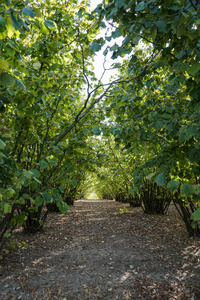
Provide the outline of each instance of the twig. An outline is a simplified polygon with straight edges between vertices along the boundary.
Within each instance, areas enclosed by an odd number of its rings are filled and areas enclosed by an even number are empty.
[[[189,0],[189,1],[195,10],[197,10],[197,9],[193,2],[191,1],[193,0]]]

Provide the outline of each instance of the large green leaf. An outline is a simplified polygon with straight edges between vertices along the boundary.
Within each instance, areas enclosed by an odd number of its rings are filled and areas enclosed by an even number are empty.
[[[40,206],[43,204],[43,199],[42,198],[38,196],[39,197],[36,197],[35,201],[35,205]]]
[[[155,178],[155,182],[159,185],[164,186],[166,183],[166,179],[164,174],[162,173],[161,173]]]
[[[48,168],[49,165],[48,164],[43,158],[39,163],[41,168],[44,169]]]
[[[64,202],[57,202],[57,205],[61,213],[65,213],[71,208]]]
[[[115,1],[115,5],[118,9],[119,8],[123,7],[126,1],[124,0],[117,0]]]
[[[46,20],[44,23],[45,26],[51,29],[56,29],[56,23],[55,22],[50,20]]]
[[[6,72],[9,68],[9,65],[4,59],[0,58],[0,70],[6,70]]]
[[[16,30],[19,30],[21,26],[19,22],[18,22],[16,17],[13,13],[12,11],[10,14],[11,20],[13,25]]]
[[[11,75],[7,73],[6,73],[2,75],[1,76],[1,84],[5,86],[6,87],[10,87],[14,85],[15,83],[15,78]]]
[[[53,201],[52,195],[49,193],[45,191],[43,192],[41,192],[41,194],[46,203],[52,203]]]
[[[100,135],[101,133],[100,128],[99,130],[99,126],[95,126],[92,130],[93,133],[97,135]]]
[[[41,63],[39,62],[35,62],[34,64],[33,62],[33,67],[35,70],[39,70],[41,67]]]
[[[177,190],[177,189],[180,184],[180,182],[178,181],[172,180],[168,182],[167,187],[169,190],[173,192]]]
[[[1,16],[0,17],[0,32],[2,32],[6,30],[6,28],[7,20]]]
[[[22,178],[27,178],[28,179],[32,178],[33,174],[32,172],[24,169],[22,172]]]
[[[140,11],[145,9],[146,8],[146,4],[145,1],[142,1],[136,6],[135,11]]]
[[[31,169],[30,171],[32,172],[34,177],[39,178],[41,174],[40,173],[37,169]]]
[[[199,73],[200,69],[200,62],[194,62],[196,63],[192,63],[194,64],[188,68],[187,71],[189,75],[195,76],[198,71]]]
[[[53,197],[56,199],[54,200],[58,200],[60,197],[60,193],[58,189],[53,189],[52,191]]]
[[[5,203],[7,204],[4,204],[4,213],[11,213],[12,207],[9,203]]]
[[[182,196],[187,197],[188,197],[192,196],[195,190],[194,189],[192,185],[190,184],[185,183],[181,185],[181,192]]]
[[[157,27],[160,32],[166,32],[166,24],[165,20],[160,20],[156,22],[155,23]]]
[[[22,9],[23,14],[28,16],[33,17],[36,15],[32,8],[28,7],[26,7]]]
[[[89,47],[90,51],[94,52],[98,52],[101,48],[101,44],[97,43],[98,42],[93,42]]]
[[[4,190],[4,198],[7,199],[7,200],[12,198],[16,193],[14,189],[12,187],[8,187],[8,188]]]
[[[59,186],[59,189],[61,193],[64,193],[65,192],[62,186]]]
[[[198,208],[193,214],[192,212],[191,219],[195,221],[200,221],[200,208]]]

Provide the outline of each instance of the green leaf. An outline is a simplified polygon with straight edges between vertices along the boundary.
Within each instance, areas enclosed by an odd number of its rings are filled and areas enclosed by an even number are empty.
[[[101,133],[101,132],[98,126],[95,126],[92,130],[93,133],[97,135],[100,135]]]
[[[39,163],[41,168],[44,169],[48,168],[48,164],[43,158]]]
[[[158,31],[162,32],[166,32],[166,22],[164,20],[160,20],[156,22],[155,23],[158,29]]]
[[[194,64],[187,69],[185,70],[189,73],[188,74],[193,76],[196,75],[197,71],[198,73],[200,69],[200,63],[199,62],[195,62]]]
[[[157,35],[157,27],[154,25],[151,29],[150,35],[151,33],[151,39],[154,41]]]
[[[36,197],[35,201],[35,205],[40,206],[43,204],[43,199],[39,196],[37,197]]]
[[[180,184],[180,182],[178,181],[172,180],[168,182],[167,187],[171,192],[172,192],[176,191],[178,187]]]
[[[11,20],[13,25],[16,30],[19,30],[21,26],[19,22],[17,20],[14,14],[11,12],[10,14]]]
[[[164,174],[162,173],[161,173],[155,178],[155,182],[159,185],[164,186],[166,183],[166,179]]]
[[[74,179],[73,178],[70,182],[74,187],[77,186],[77,181]]]
[[[89,130],[87,128],[83,128],[83,133],[84,135],[88,135],[89,134]]]
[[[89,46],[90,52],[91,50],[94,54],[94,52],[98,52],[101,48],[101,44],[97,43],[98,42],[94,42]]]
[[[131,58],[130,62],[133,63],[137,62],[137,56],[133,55]]]
[[[21,197],[15,201],[15,203],[23,205],[25,205],[26,202],[24,198],[22,197]]]
[[[40,29],[41,33],[48,34],[49,32],[48,28],[43,24],[42,23]]]
[[[14,189],[10,187],[8,187],[5,191],[5,195],[3,196],[7,199],[9,199],[16,193]]]
[[[194,191],[194,189],[192,185],[185,183],[186,184],[182,184],[181,187],[181,192],[182,196],[187,197],[189,197],[193,195]]]
[[[134,34],[133,38],[132,39],[133,44],[137,45],[141,38],[138,34]]]
[[[7,20],[1,16],[0,17],[0,32],[4,32],[6,29]]]
[[[9,65],[4,59],[0,58],[0,70],[6,70],[7,71],[9,67]]]
[[[114,39],[120,36],[120,33],[118,27],[116,30],[112,32],[112,36]]]
[[[0,150],[3,150],[6,146],[6,145],[0,138]]]
[[[42,184],[42,182],[36,178],[34,177],[33,176],[33,180],[38,183],[41,184]]]
[[[45,223],[41,220],[39,220],[39,223],[42,227],[44,224]]]
[[[121,8],[125,3],[125,0],[117,0],[115,1],[115,5],[117,8]]]
[[[146,7],[146,3],[143,1],[141,2],[136,6],[135,11],[140,11],[145,9]]]
[[[6,232],[4,235],[4,237],[8,238],[9,237],[11,236],[11,233]]]
[[[7,204],[4,204],[4,213],[11,213],[12,209],[12,207],[9,203],[5,203]]]
[[[58,200],[60,197],[60,193],[58,189],[53,189],[52,191],[53,197],[56,199],[54,200]]]
[[[41,192],[41,194],[46,203],[52,203],[53,201],[52,195],[49,193],[45,191],[43,192]]]
[[[11,4],[11,0],[4,0],[5,3],[8,8]]]
[[[25,199],[29,199],[30,197],[30,195],[25,193],[21,196]]]
[[[58,161],[59,160],[55,157],[52,156],[47,158],[48,162],[52,165],[57,163]]]
[[[14,85],[15,83],[15,78],[9,74],[5,73],[7,74],[2,74],[1,77],[1,81],[2,85],[7,86],[5,87],[10,87]]]
[[[200,208],[199,208],[193,213],[192,214],[190,218],[195,221],[200,221]]]
[[[156,172],[154,172],[149,174],[145,177],[145,178],[149,180],[153,177],[155,176]]]
[[[24,178],[22,181],[22,185],[26,187],[30,185],[31,183],[31,178]]]
[[[186,56],[186,51],[181,51],[176,55],[174,56],[179,59],[183,57],[185,54]]]
[[[112,51],[114,51],[118,50],[119,46],[115,43],[110,49]]]
[[[16,52],[13,48],[8,47],[6,50],[6,54],[11,57],[14,57]]]
[[[31,16],[29,17],[34,17],[36,15],[32,8],[26,7],[22,9],[23,14],[26,15]]]
[[[51,29],[56,29],[56,25],[55,22],[54,22],[50,20],[46,20],[44,23],[45,26]]]
[[[28,171],[24,169],[22,173],[22,178],[24,178],[31,179],[33,174],[32,173],[31,171]]]
[[[63,188],[60,186],[59,185],[59,189],[61,193],[64,193],[65,192]]]
[[[41,66],[41,63],[39,62],[35,62],[34,64],[33,62],[33,67],[35,70],[39,70]]]
[[[34,177],[39,178],[41,174],[40,173],[37,169],[31,169],[30,171],[32,172]]]
[[[66,213],[70,208],[66,203],[62,202],[61,203],[59,202],[58,201],[57,205],[61,213]]]
[[[25,91],[26,89],[25,85],[23,84],[21,80],[17,79],[16,80],[16,85],[20,88]]]

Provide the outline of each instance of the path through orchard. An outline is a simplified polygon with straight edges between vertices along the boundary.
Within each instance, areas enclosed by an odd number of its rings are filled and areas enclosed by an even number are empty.
[[[34,235],[25,235],[16,230],[14,238],[20,241],[26,240],[26,246],[8,255],[1,263],[1,279],[0,299],[60,299],[64,300],[81,299],[166,299],[191,300],[200,299],[200,285],[199,281],[200,269],[200,241],[196,238],[189,238],[182,222],[172,206],[167,216],[153,215],[145,215],[140,208],[129,208],[129,204],[122,204],[111,201],[77,201],[67,214],[63,215],[51,214],[43,233],[38,233]]]

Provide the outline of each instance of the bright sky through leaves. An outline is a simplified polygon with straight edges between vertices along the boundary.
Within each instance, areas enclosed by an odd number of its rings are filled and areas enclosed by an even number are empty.
[[[104,51],[106,46],[104,47],[103,47],[101,51],[97,52],[94,59],[94,67],[96,76],[99,80],[102,75],[103,71],[103,66],[105,57],[103,54]],[[107,71],[106,71],[102,79],[103,84],[104,83],[108,83],[111,76],[115,76],[116,75],[116,71],[114,70],[109,70]],[[107,55],[105,66],[106,69],[110,69],[113,62],[118,62],[115,60],[116,61],[111,60],[111,55]],[[95,9],[97,5],[101,3],[103,1],[99,0],[91,0],[91,11]],[[99,36],[100,38],[100,36],[104,37],[107,29],[103,29],[105,30],[102,30]],[[117,42],[120,44],[121,44],[121,38],[120,38],[118,42],[117,39],[115,39],[115,42]],[[111,41],[110,45],[114,44],[113,43],[113,41]],[[107,43],[106,45],[108,45]]]

